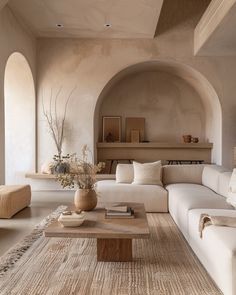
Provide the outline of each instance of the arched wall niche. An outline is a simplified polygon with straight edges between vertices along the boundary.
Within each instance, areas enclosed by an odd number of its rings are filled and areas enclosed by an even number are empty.
[[[100,139],[100,134],[102,110],[103,103],[107,100],[109,100],[109,94],[125,80],[132,79],[135,75],[139,75],[143,73],[161,73],[167,77],[168,75],[175,76],[178,81],[186,86],[191,88],[199,100],[198,110],[200,111],[202,104],[204,131],[204,135],[200,136],[202,140],[213,143],[212,160],[213,163],[222,164],[222,112],[220,102],[216,91],[206,78],[199,72],[193,68],[187,65],[178,62],[166,60],[162,61],[148,61],[132,65],[125,68],[116,74],[110,79],[101,92],[98,98],[94,114],[94,147],[95,161],[96,159],[96,144]],[[109,116],[113,114],[105,114]]]
[[[25,173],[28,171],[35,171],[36,162],[36,101],[34,81],[30,65],[24,55],[19,52],[14,52],[9,57],[6,63],[4,79],[4,106],[5,128],[5,184],[15,184],[24,183],[25,179]]]

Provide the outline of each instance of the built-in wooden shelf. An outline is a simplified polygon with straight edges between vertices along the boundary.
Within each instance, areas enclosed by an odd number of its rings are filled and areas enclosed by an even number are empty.
[[[40,180],[55,180],[56,178],[56,176],[52,174],[35,173],[26,173],[25,176],[27,178],[35,179]],[[97,177],[97,181],[98,180],[115,179],[115,175],[113,174],[97,174],[96,179]]]
[[[98,143],[97,144],[97,148],[140,148],[159,149],[157,148],[164,149],[162,148],[171,149],[179,149],[177,148],[184,149],[212,149],[214,144],[210,143],[169,143],[159,142],[139,143],[128,143],[124,142],[114,143],[100,142]]]
[[[164,165],[170,162],[176,160],[181,161],[197,161],[207,163],[211,163],[211,156],[213,145],[212,143],[200,142],[202,143],[192,143],[170,142],[159,142],[137,143],[132,143],[120,142],[115,143],[97,142],[97,162],[101,161],[105,162],[107,167],[111,168],[106,171],[116,171],[109,166],[109,162],[113,162],[115,161],[121,163],[122,161],[127,163],[130,162],[129,159],[141,162],[151,162],[161,160]]]

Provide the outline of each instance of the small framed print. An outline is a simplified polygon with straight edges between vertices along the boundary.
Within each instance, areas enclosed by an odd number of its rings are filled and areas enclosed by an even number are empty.
[[[119,116],[104,116],[103,119],[103,134],[102,139],[103,137],[103,142],[121,142],[121,117]]]
[[[131,130],[131,142],[134,143],[139,143],[140,141],[140,131],[138,130]]]

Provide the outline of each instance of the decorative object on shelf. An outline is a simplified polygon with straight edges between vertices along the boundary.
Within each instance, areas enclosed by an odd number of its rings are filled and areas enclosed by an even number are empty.
[[[185,143],[191,143],[192,137],[191,135],[183,135],[184,144]]]
[[[121,140],[121,117],[119,116],[104,116],[103,119],[103,142],[120,142]]]
[[[131,130],[131,142],[134,143],[139,143],[140,141],[140,134],[139,130]]]
[[[56,178],[59,181],[63,188],[73,188],[77,185],[78,189],[75,193],[74,200],[75,205],[77,210],[89,211],[94,209],[97,204],[97,195],[95,189],[96,178],[96,174],[104,168],[105,164],[101,162],[96,165],[89,162],[88,157],[90,155],[92,159],[92,154],[86,144],[82,149],[82,158],[80,159],[77,158],[76,154],[71,155],[68,161],[69,165],[69,171],[64,174],[58,174]]]
[[[108,142],[114,142],[114,135],[113,137],[112,133],[108,133],[108,135],[106,137],[105,141]]]
[[[44,115],[52,138],[55,144],[57,151],[57,155],[54,155],[54,161],[56,166],[52,169],[57,173],[61,173],[60,171],[64,171],[63,174],[64,173],[69,170],[68,169],[66,161],[68,155],[66,156],[62,156],[62,148],[64,140],[65,130],[65,126],[67,110],[69,101],[75,89],[75,88],[71,91],[65,103],[65,104],[62,116],[58,112],[58,99],[62,88],[61,87],[54,97],[53,98],[53,94],[51,89],[51,94],[49,102],[49,108],[50,109],[46,110],[43,97],[42,100],[43,113]]]
[[[54,155],[53,159],[54,161],[53,167],[52,170],[53,174],[64,174],[69,172],[70,165],[69,162],[68,162],[71,156],[68,153],[66,156],[58,155]]]
[[[46,161],[46,162],[42,164],[41,169],[41,173],[44,174],[53,174],[53,170],[54,164],[52,161]]]
[[[191,142],[194,143],[198,143],[199,142],[199,138],[197,137],[192,137]]]
[[[131,131],[134,130],[138,130],[139,132],[139,141],[141,141],[141,142],[145,140],[145,118],[141,117],[127,117],[126,120],[126,142],[132,142],[131,137]]]

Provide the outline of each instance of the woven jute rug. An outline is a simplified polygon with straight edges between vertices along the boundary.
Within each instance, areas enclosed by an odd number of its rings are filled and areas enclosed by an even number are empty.
[[[129,295],[141,294],[160,295],[165,294],[176,295],[217,295],[221,293],[199,262],[181,235],[169,214],[147,214],[151,232],[151,238],[146,240],[134,240],[133,249],[134,261],[126,263],[96,262],[96,239],[88,239],[45,238],[42,234],[43,228],[65,208],[60,207],[41,223],[32,233],[0,259],[0,295],[47,295],[92,294],[97,295],[101,294],[110,295],[116,294]]]

